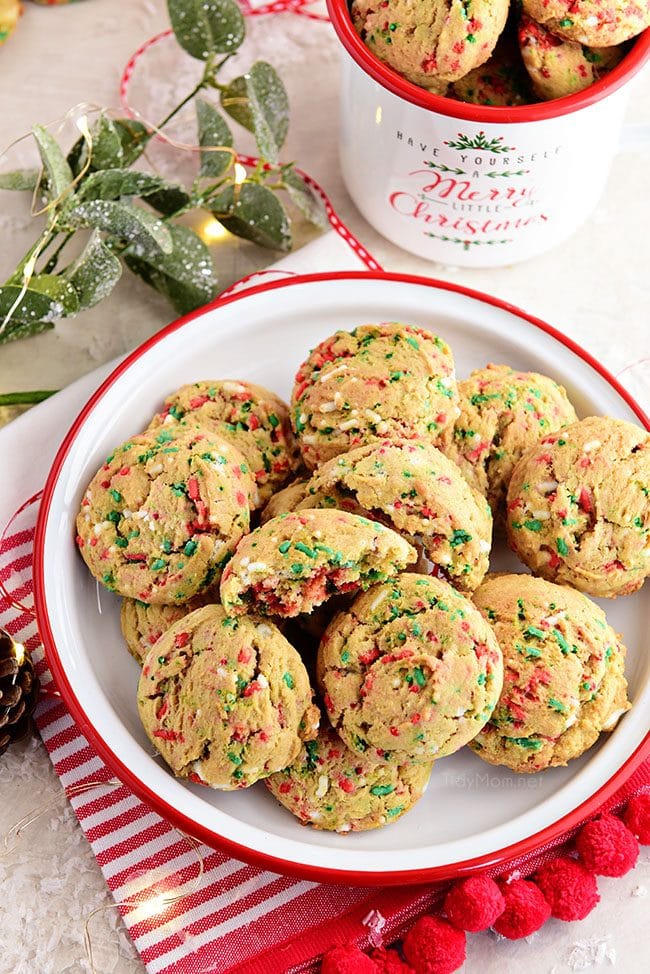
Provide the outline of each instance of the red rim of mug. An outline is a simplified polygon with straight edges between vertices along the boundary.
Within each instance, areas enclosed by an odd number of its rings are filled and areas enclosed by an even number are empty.
[[[553,841],[590,816],[628,780],[650,752],[650,731],[616,771],[593,793],[576,807],[538,832],[490,853],[444,865],[393,871],[364,871],[305,864],[247,847],[198,823],[159,796],[120,760],[109,743],[93,725],[92,718],[77,697],[61,660],[52,630],[45,588],[44,547],[53,495],[64,463],[84,423],[96,404],[133,363],[165,337],[213,308],[239,301],[253,295],[319,282],[349,280],[384,280],[410,284],[457,293],[508,312],[549,335],[585,362],[616,391],[646,429],[650,432],[650,418],[607,369],[573,340],[542,320],[499,298],[453,283],[415,275],[383,272],[341,271],[301,275],[285,280],[264,283],[213,302],[171,323],[139,346],[119,364],[89,399],[67,433],[57,453],[45,485],[37,522],[34,549],[34,586],[37,621],[48,664],[56,685],[78,727],[103,761],[132,792],[175,827],[211,847],[220,849],[235,858],[277,872],[315,881],[365,886],[412,885],[461,877],[486,868],[499,869]]]
[[[593,105],[617,90],[634,76],[650,58],[650,27],[638,36],[629,52],[616,67],[603,78],[579,92],[557,99],[527,105],[502,107],[474,105],[434,94],[408,81],[384,63],[370,51],[354,28],[350,17],[348,0],[326,0],[331,21],[340,41],[357,65],[370,77],[391,93],[423,109],[457,119],[479,123],[521,123],[552,119]]]

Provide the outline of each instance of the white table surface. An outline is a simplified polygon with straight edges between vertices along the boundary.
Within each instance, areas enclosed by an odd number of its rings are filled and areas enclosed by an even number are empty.
[[[251,61],[260,56],[275,62],[289,85],[293,123],[284,157],[294,158],[324,185],[342,217],[386,269],[426,274],[487,291],[521,306],[565,331],[616,373],[650,355],[648,316],[650,286],[648,278],[650,199],[647,188],[648,151],[629,151],[616,158],[605,195],[595,216],[564,245],[535,261],[500,270],[461,270],[435,266],[398,250],[378,236],[360,217],[342,185],[336,153],[338,44],[328,26],[288,15],[255,22],[247,42]],[[62,792],[41,741],[33,740],[12,747],[0,760],[0,838],[21,817],[41,802],[59,796],[60,801],[28,832],[11,856],[0,855],[0,880],[3,903],[0,924],[0,974],[60,974],[87,971],[83,944],[84,918],[97,907],[108,907],[91,924],[97,970],[103,974],[138,974],[144,970],[122,926],[91,851]],[[55,9],[28,4],[15,34],[0,51],[0,140],[3,146],[24,133],[33,122],[53,120],[81,101],[118,106],[117,87],[122,65],[143,40],[168,25],[163,0],[92,0]],[[599,880],[602,902],[584,923],[550,922],[528,941],[509,943],[487,934],[469,936],[465,971],[474,974],[516,974],[523,966],[533,974],[551,974],[614,967],[623,974],[647,970],[650,872],[650,851],[646,848],[636,869],[622,880]],[[0,348],[0,390],[60,387],[137,344],[172,318],[168,306],[140,283],[125,277],[109,301],[42,336]],[[0,204],[0,275],[7,275],[32,240],[26,200],[2,193]],[[276,259],[243,242],[218,247],[219,276],[224,284]],[[650,123],[650,73],[637,82],[629,108],[629,121]],[[639,397],[649,398],[647,369],[641,365],[622,377]]]

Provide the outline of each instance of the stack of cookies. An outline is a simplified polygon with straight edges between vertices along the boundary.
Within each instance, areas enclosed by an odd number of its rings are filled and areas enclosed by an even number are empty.
[[[562,97],[583,90],[608,73],[626,54],[626,44],[650,25],[650,3],[646,0],[520,0],[511,7],[510,0],[425,0],[351,0],[351,17],[355,28],[373,54],[411,82],[435,94],[486,106],[514,106]]]
[[[522,773],[565,764],[593,745],[628,709],[624,645],[588,594],[610,597],[634,592],[650,572],[650,435],[628,422],[594,416],[579,422],[565,391],[548,377],[491,364],[457,383],[451,350],[442,338],[416,327],[390,321],[337,332],[314,349],[298,370],[289,407],[269,391],[241,380],[204,381],[185,386],[167,399],[147,430],[116,448],[88,487],[77,521],[79,550],[96,579],[123,597],[122,626],[129,650],[142,665],[137,702],[146,733],[175,775],[199,784],[232,791],[260,782],[303,823],[343,833],[396,822],[423,794],[434,764],[468,744],[481,759]],[[494,523],[533,574],[487,575]]]

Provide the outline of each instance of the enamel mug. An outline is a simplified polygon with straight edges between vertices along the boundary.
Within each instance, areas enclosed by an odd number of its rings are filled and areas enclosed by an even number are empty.
[[[369,223],[385,237],[412,254],[444,264],[471,267],[495,267],[522,261],[547,251],[572,234],[594,210],[603,191],[619,142],[631,80],[650,56],[650,28],[639,37],[623,60],[605,77],[579,93],[550,101],[515,107],[488,107],[465,103],[431,93],[407,81],[373,55],[353,28],[346,0],[327,0],[330,17],[344,49],[342,72],[340,153],[343,177],[352,200]]]

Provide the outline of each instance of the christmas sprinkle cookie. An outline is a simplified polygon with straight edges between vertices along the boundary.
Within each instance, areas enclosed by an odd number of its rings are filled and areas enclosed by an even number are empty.
[[[465,380],[459,383],[460,413],[453,427],[446,431],[441,449],[461,470],[466,480],[486,496],[494,514],[504,507],[508,485],[515,465],[522,455],[543,436],[576,421],[577,417],[564,389],[548,377],[537,373],[517,371],[506,365],[489,364],[485,368],[476,370]]]
[[[503,673],[501,652],[492,630],[470,601],[441,580],[408,572],[357,597],[350,610],[335,617],[322,638],[317,659],[317,675],[330,722],[351,749],[371,760],[401,764],[413,762],[426,764],[454,752],[474,737],[488,720],[501,692]]]
[[[128,650],[140,665],[152,647],[172,625],[196,609],[206,604],[218,601],[218,596],[207,593],[202,596],[198,596],[181,605],[150,605],[132,598],[123,598],[121,604],[120,625]]]
[[[593,47],[609,47],[620,44],[636,36],[650,25],[650,2],[646,0],[523,0],[523,12],[557,36]]]
[[[457,80],[488,59],[504,27],[508,11],[508,0],[365,0],[352,0],[351,9],[352,24],[373,54],[411,82],[438,93],[442,83]]]
[[[491,624],[503,653],[504,667],[503,691],[489,722],[469,746],[488,763],[506,766],[517,772],[533,772],[565,764],[592,746],[603,730],[612,730],[620,717],[629,708],[624,673],[625,648],[598,606],[579,592],[527,575],[497,575],[489,577],[473,596],[476,605]]]
[[[650,572],[650,434],[631,423],[607,417],[589,417],[543,439],[521,459],[514,469],[508,492],[507,526],[510,545],[529,568],[546,579],[570,585],[591,595],[611,598],[636,591]]]
[[[315,348],[297,372],[291,403],[293,428],[306,466],[313,469],[333,457],[376,439],[422,437],[434,442],[457,415],[457,391],[452,353],[447,344],[431,332],[394,322],[359,327],[350,332],[338,331]]]
[[[264,782],[275,798],[304,824],[311,825],[317,829],[344,833],[378,828],[396,821],[420,799],[428,783],[431,771],[431,764],[408,764],[402,765],[377,763],[367,757],[349,749],[331,728],[321,727],[317,738],[304,744],[295,762],[289,767],[267,778]]]
[[[248,467],[239,450],[203,430],[171,426],[136,435],[113,451],[86,489],[77,519],[77,545],[94,578],[118,594],[149,603],[184,603],[216,583],[242,535],[249,529],[250,499],[255,486]]]
[[[558,37],[541,25],[523,15],[519,27],[519,41],[522,58],[536,94],[541,99],[548,100],[565,96],[583,90],[608,73],[623,58],[624,50],[621,46],[605,47],[588,47],[583,44]]]
[[[362,446],[329,461],[318,469],[307,486],[305,498],[296,505],[298,510],[314,507],[348,510],[380,521],[398,532],[420,551],[429,563],[425,568],[464,591],[471,591],[479,585],[488,568],[492,528],[491,512],[483,496],[467,484],[456,466],[436,448],[418,440],[408,441],[383,441]]]
[[[220,591],[222,603],[229,613],[239,614],[250,610],[265,615],[292,617],[311,610],[332,596],[367,588],[392,576],[416,560],[417,554],[410,544],[393,531],[365,518],[335,510],[309,510],[273,518],[242,539],[222,578]]]
[[[319,718],[305,669],[296,651],[273,624],[251,617],[235,618],[227,616],[222,607],[210,604],[181,619],[159,640],[144,661],[138,689],[138,710],[147,735],[176,776],[222,790],[242,789],[295,761],[303,742],[316,736]]]
[[[195,425],[200,426],[237,447],[248,463],[255,479],[258,495],[254,500],[254,507],[263,506],[273,493],[283,486],[298,464],[298,457],[291,430],[287,405],[273,393],[263,387],[247,382],[236,380],[210,381],[205,380],[184,386],[165,400],[163,411],[155,416],[149,428],[170,424]]]
[[[534,101],[529,77],[523,67],[516,44],[508,37],[502,35],[492,55],[485,63],[471,71],[452,85],[450,95],[463,102],[488,106],[515,106],[528,104]]]
[[[295,481],[272,496],[261,512],[260,523],[263,524],[273,518],[293,511],[305,495],[308,479],[295,480]]]

